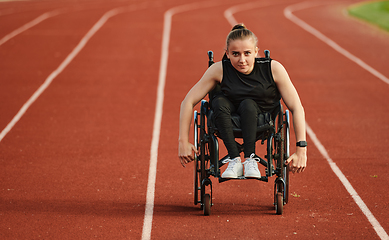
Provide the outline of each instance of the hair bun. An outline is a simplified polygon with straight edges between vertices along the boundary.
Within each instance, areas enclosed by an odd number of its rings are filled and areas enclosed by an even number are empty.
[[[238,23],[240,24],[237,24],[233,27],[231,31],[233,31],[239,29],[247,29],[245,25],[242,23]]]

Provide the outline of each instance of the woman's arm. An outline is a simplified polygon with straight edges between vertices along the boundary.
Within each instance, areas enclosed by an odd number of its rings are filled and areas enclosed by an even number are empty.
[[[301,141],[306,141],[305,113],[298,94],[294,86],[291,81],[287,72],[283,66],[278,62],[273,60],[271,63],[271,66],[274,79],[280,92],[284,102],[288,108],[291,112],[293,117],[293,122],[296,139],[296,142]],[[306,167],[307,161],[307,147],[296,147],[296,152],[289,157],[286,162],[289,166],[290,170],[294,173],[299,173],[304,171]]]
[[[180,110],[179,131],[179,140],[178,153],[180,160],[181,164],[185,167],[185,163],[186,164],[194,160],[193,151],[198,155],[197,150],[194,145],[189,142],[189,137],[190,125],[192,117],[193,108],[208,92],[214,88],[217,83],[221,82],[222,76],[222,62],[217,62],[207,69],[207,70],[202,77],[192,88],[188,93],[183,101],[182,101]]]

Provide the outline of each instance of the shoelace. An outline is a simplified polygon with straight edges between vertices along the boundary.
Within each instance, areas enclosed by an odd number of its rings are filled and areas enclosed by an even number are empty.
[[[255,154],[253,153],[249,156],[251,157],[244,162],[243,163],[248,169],[246,170],[250,170],[253,169],[257,167],[257,162],[260,162],[260,159],[255,157]]]
[[[229,163],[227,167],[227,169],[233,169],[235,164],[237,163],[237,160],[235,158],[233,159],[228,158],[222,161],[223,164]]]

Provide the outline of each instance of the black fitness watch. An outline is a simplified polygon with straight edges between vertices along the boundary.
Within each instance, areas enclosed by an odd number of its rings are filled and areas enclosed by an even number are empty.
[[[296,143],[296,146],[301,147],[307,147],[307,142],[305,141],[300,141]]]

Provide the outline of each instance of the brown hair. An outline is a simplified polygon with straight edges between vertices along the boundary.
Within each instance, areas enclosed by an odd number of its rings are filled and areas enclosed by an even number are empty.
[[[248,29],[246,27],[243,23],[239,23],[241,24],[236,24],[228,35],[226,41],[226,51],[228,51],[228,49],[230,41],[236,40],[238,39],[242,40],[243,39],[251,38],[254,40],[255,44],[256,47],[258,40],[254,33]],[[228,59],[226,53],[225,53],[223,57],[223,60]]]

